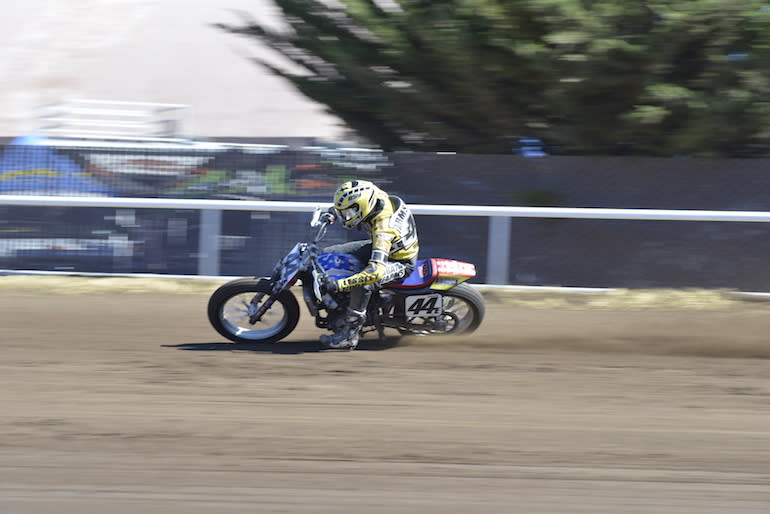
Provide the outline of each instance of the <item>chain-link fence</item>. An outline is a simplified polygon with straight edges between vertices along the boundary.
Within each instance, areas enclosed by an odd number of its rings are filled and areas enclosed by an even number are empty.
[[[645,159],[488,156],[376,152],[354,149],[199,143],[186,146],[101,144],[87,147],[32,145],[10,145],[0,148],[0,195],[13,194],[304,201],[329,203],[336,185],[350,178],[367,178],[414,204],[511,205],[579,207],[648,208],[770,211],[770,180],[766,160],[703,161],[679,159]],[[515,218],[510,229],[509,283],[532,285],[631,287],[717,287],[770,291],[770,274],[764,264],[770,256],[769,228],[763,223],[683,222]],[[199,272],[200,212],[193,210],[3,206],[0,198],[0,268],[15,269],[192,274]],[[301,213],[223,211],[218,239],[220,274],[227,275],[264,274],[297,241],[309,238],[308,215]],[[422,254],[475,262],[481,283],[487,278],[489,220],[483,217],[417,216]],[[329,243],[366,236],[332,229]]]

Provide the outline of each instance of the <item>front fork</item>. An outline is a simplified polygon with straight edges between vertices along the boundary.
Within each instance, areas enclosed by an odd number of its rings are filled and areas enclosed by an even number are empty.
[[[271,278],[270,280],[264,278],[260,280],[269,282],[272,293],[260,306],[260,303],[267,293],[263,292],[259,292],[255,294],[248,306],[249,322],[252,326],[253,325],[260,321],[262,317],[272,306],[275,302],[280,291],[274,292],[275,280]]]
[[[258,293],[252,300],[249,306],[248,311],[250,315],[249,318],[249,323],[253,325],[260,321],[262,317],[270,308],[275,301],[274,295],[269,298],[257,308],[256,307],[262,299],[265,295],[265,293]],[[256,309],[252,314],[252,312],[256,308]]]

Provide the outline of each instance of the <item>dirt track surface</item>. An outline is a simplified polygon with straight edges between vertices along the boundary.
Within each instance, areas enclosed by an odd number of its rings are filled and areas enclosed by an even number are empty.
[[[368,342],[354,352],[320,351],[308,316],[285,344],[241,348],[223,341],[205,320],[206,287],[185,291],[125,292],[99,288],[90,293],[67,294],[7,284],[11,277],[0,277],[0,309],[3,358],[0,363],[0,514],[79,513],[433,513],[770,513],[770,305],[760,302],[731,301],[660,308],[636,304],[602,305],[579,300],[520,301],[491,294],[487,320],[472,337],[404,339],[396,346]]]

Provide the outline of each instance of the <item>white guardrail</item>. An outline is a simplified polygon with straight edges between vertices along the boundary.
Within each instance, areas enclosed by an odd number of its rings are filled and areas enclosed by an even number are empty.
[[[636,220],[739,222],[770,222],[770,212],[746,211],[675,210],[643,209],[576,208],[448,205],[431,205],[409,204],[413,213],[419,215],[483,216],[490,218],[487,254],[487,284],[507,284],[510,243],[510,224],[513,217]],[[218,244],[221,227],[221,211],[226,210],[290,212],[312,212],[318,205],[328,207],[329,203],[315,202],[179,199],[70,196],[0,195],[0,205],[36,206],[97,207],[173,209],[192,209],[201,211],[201,228],[199,234],[199,252],[198,275],[219,276],[219,251]]]

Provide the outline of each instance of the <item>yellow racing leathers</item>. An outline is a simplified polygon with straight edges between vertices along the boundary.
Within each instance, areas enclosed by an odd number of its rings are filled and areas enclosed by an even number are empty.
[[[416,226],[412,213],[401,198],[391,195],[381,200],[369,216],[362,221],[360,226],[371,235],[371,252],[367,267],[360,272],[337,281],[338,289],[342,291],[349,291],[354,288],[371,284],[381,284],[402,278],[414,268],[419,248]]]

